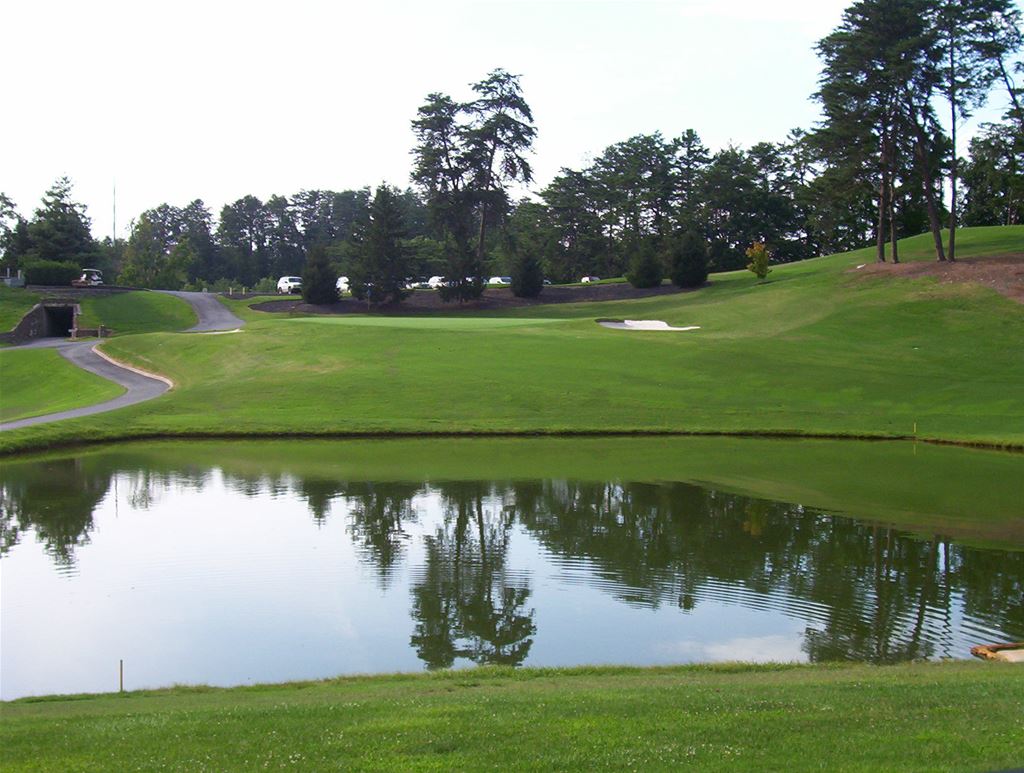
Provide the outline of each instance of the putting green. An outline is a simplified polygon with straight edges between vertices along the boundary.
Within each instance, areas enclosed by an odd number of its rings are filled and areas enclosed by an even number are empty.
[[[334,316],[330,317],[304,317],[287,320],[289,322],[347,326],[442,330],[490,330],[502,328],[522,327],[553,323],[566,323],[567,319],[541,318],[477,317],[383,317],[358,316]]]

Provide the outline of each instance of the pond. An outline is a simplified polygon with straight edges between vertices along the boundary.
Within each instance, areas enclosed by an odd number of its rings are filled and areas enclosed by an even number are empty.
[[[1024,455],[912,444],[686,438],[193,442],[140,443],[4,461],[1,473],[0,697],[117,690],[120,660],[127,689],[187,683],[230,685],[495,663],[512,665],[661,664],[712,661],[894,661],[967,657],[973,644],[1024,639]]]

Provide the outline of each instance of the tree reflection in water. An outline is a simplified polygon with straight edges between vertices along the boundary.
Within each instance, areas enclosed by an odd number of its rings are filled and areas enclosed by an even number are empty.
[[[412,615],[417,624],[410,643],[429,668],[449,667],[460,657],[477,663],[520,665],[528,655],[536,632],[533,609],[524,609],[531,593],[526,577],[514,576],[507,571],[506,558],[515,511],[497,498],[493,486],[480,483],[449,483],[438,486],[445,510],[443,522],[432,535],[427,535],[425,565],[414,582]]]
[[[650,609],[675,607],[685,614],[709,602],[776,610],[806,623],[803,647],[811,660],[855,659],[879,663],[951,654],[951,641],[964,622],[1024,638],[1024,552],[968,547],[938,535],[926,540],[894,529],[785,503],[752,498],[687,483],[634,483],[551,480],[513,483],[461,482],[440,484],[350,482],[311,477],[224,474],[225,488],[245,496],[297,496],[306,502],[316,523],[325,522],[334,501],[345,501],[347,531],[362,561],[375,569],[384,588],[407,558],[413,522],[423,527],[423,563],[413,571],[411,645],[429,668],[448,667],[461,658],[478,663],[521,664],[528,656],[537,632],[528,575],[509,566],[510,539],[518,530],[543,546],[550,560],[572,570],[584,559],[590,581],[630,605]],[[88,542],[95,510],[119,476],[124,504],[141,510],[183,486],[202,490],[212,475],[207,469],[158,469],[102,462],[102,457],[87,457],[5,465],[0,478],[0,553],[7,554],[30,530],[63,572],[74,566],[75,548]],[[413,503],[416,497],[437,498],[443,513],[436,524],[425,522]]]

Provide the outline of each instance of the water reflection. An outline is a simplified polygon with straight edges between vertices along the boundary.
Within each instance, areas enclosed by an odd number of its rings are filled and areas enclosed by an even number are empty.
[[[58,567],[64,570],[74,568],[74,548],[88,543],[95,508],[110,488],[112,476],[109,472],[90,470],[75,459],[61,459],[18,468],[16,476],[5,470],[3,484],[0,488],[0,555],[6,554],[18,543],[23,532],[31,530]]]
[[[597,588],[631,608],[685,616],[714,604],[778,613],[803,624],[802,649],[811,661],[854,659],[878,663],[963,654],[957,648],[964,638],[984,639],[994,633],[1024,638],[1024,553],[964,546],[941,534],[922,537],[793,504],[743,496],[689,483],[555,480],[496,482],[373,482],[221,471],[224,488],[243,497],[298,498],[318,526],[340,517],[359,560],[373,571],[383,592],[404,569],[409,574],[410,647],[428,668],[450,667],[460,661],[518,665],[526,662],[539,635],[533,569],[515,566],[509,548],[517,532],[538,545],[561,584]],[[31,533],[62,572],[75,566],[76,548],[89,543],[95,509],[113,488],[120,487],[128,510],[143,511],[181,491],[213,487],[210,469],[182,467],[158,470],[110,464],[88,457],[5,466],[0,494],[0,553],[7,555]],[[430,503],[439,504],[439,514],[429,515]]]
[[[494,486],[478,483],[448,483],[437,486],[445,507],[443,521],[426,539],[426,562],[414,579],[412,616],[417,626],[409,642],[429,668],[449,667],[460,657],[480,664],[520,665],[528,656],[536,629],[533,610],[525,608],[531,594],[528,577],[509,572],[506,565],[508,545],[515,516],[515,505],[506,505]]]

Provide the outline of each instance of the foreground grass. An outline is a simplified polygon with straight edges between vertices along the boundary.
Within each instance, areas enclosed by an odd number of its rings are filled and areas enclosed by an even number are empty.
[[[126,391],[119,385],[80,369],[63,358],[54,349],[0,350],[0,421],[8,421],[90,405],[112,399]]]
[[[3,705],[0,742],[5,770],[242,770],[289,766],[307,770],[629,769],[862,770],[982,770],[1007,768],[1020,762],[1020,739],[1024,733],[1024,669],[1008,665],[959,663],[882,666],[759,666],[731,665],[645,669],[601,668],[454,671],[230,689],[190,688],[62,699],[24,700]]]
[[[198,434],[520,432],[739,432],[940,439],[1024,447],[1024,309],[1021,305],[980,286],[858,274],[853,268],[870,254],[864,251],[776,267],[766,284],[758,284],[747,271],[718,275],[702,290],[632,301],[551,305],[490,314],[402,317],[278,318],[253,312],[243,334],[203,337],[168,334],[122,337],[103,345],[109,354],[170,377],[178,387],[158,400],[119,412],[41,428],[33,434],[4,433],[0,449],[9,451],[77,440],[160,434]],[[965,230],[959,243],[962,257],[1005,253],[1024,246],[1024,226]],[[676,334],[613,331],[594,324],[597,317],[657,318],[676,325],[701,325],[700,331]],[[904,240],[904,259],[927,255],[927,236]]]
[[[116,335],[165,331],[177,331],[184,330],[196,324],[197,319],[190,305],[177,297],[154,292],[134,291],[101,296],[84,298],[81,303],[82,316],[79,323],[81,327],[94,328],[103,325],[112,329]]]

